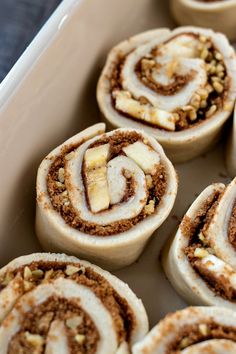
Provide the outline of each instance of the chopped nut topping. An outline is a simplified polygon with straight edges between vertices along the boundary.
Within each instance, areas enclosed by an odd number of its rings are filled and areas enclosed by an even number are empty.
[[[182,109],[184,111],[189,111],[193,110],[193,107],[190,105],[186,105],[188,106],[183,106]]]
[[[44,272],[42,270],[38,269],[37,269],[33,271],[32,270],[32,274],[33,278],[34,278],[38,279],[43,277],[44,276]]]
[[[63,197],[67,197],[68,195],[68,191],[66,190],[62,192],[61,195]]]
[[[26,292],[31,290],[34,286],[34,284],[32,282],[28,281],[25,280],[24,283],[24,289]]]
[[[222,64],[218,64],[216,67],[216,71],[217,73],[225,71],[224,70],[224,66]]]
[[[217,106],[216,105],[212,105],[208,111],[206,113],[206,117],[209,117],[215,113],[217,109]]]
[[[29,267],[27,265],[24,269],[24,279],[28,280],[32,275],[32,273]]]
[[[12,281],[14,277],[12,273],[7,273],[5,276],[4,280],[1,282],[1,285],[6,286],[10,283],[11,279]]]
[[[194,110],[190,110],[192,111],[188,112],[188,116],[191,121],[193,121],[197,119],[197,112]]]
[[[78,267],[71,265],[67,265],[65,272],[67,276],[68,275],[69,276],[79,272],[80,271],[82,271],[83,274],[85,272],[85,268],[83,267]]]
[[[213,87],[208,83],[205,88],[207,88],[205,89],[209,92],[207,93],[211,93],[213,91]]]
[[[151,175],[147,175],[145,176],[147,187],[147,189],[151,189],[153,187],[153,183],[152,176]]]
[[[206,100],[202,100],[200,104],[201,109],[202,108],[206,108],[207,106],[207,101]]]
[[[131,171],[127,170],[125,170],[124,173],[124,177],[128,179],[132,178],[132,174]]]
[[[199,109],[201,97],[197,94],[194,94],[191,99],[190,104],[190,105],[196,109]]]
[[[206,43],[207,41],[207,37],[203,36],[205,35],[200,35],[199,39],[202,43]]]
[[[145,214],[150,215],[154,213],[155,209],[155,204],[154,200],[150,200],[148,204],[144,207]]]
[[[183,349],[187,347],[190,343],[190,341],[188,337],[184,337],[181,341],[179,347],[180,345],[180,349]]]
[[[26,333],[25,331],[25,336],[27,341],[32,345],[36,347],[41,346],[43,346],[44,342],[44,338],[42,336],[35,334],[31,334],[31,333],[27,331]]]
[[[53,273],[53,269],[49,269],[51,270],[46,271],[44,278],[45,280],[49,280],[51,277]]]
[[[58,173],[58,178],[61,183],[64,183],[65,179],[64,178],[64,171],[65,173],[64,168],[59,168]]]
[[[209,332],[209,327],[205,324],[200,324],[199,327],[199,331],[203,336],[207,336],[208,335],[210,331]]]
[[[200,54],[200,58],[204,60],[208,57],[209,53],[208,49],[206,47],[204,48],[203,49]]]
[[[80,344],[82,344],[85,340],[85,335],[81,334],[77,334],[75,337],[75,340]]]
[[[208,256],[209,255],[208,251],[202,248],[196,248],[194,252],[194,256],[198,258],[204,258]]]
[[[217,76],[212,76],[211,78],[212,84],[212,86],[214,82],[221,82],[221,79]]]
[[[145,59],[142,59],[141,63],[142,67],[142,71],[143,70],[145,71],[150,69],[154,67],[156,63],[155,61],[151,59],[152,60],[148,59],[144,58]]]
[[[218,82],[216,80],[214,83],[213,81],[213,85],[214,89],[218,92],[216,93],[222,93],[224,89],[224,86]]]
[[[200,88],[200,90],[199,88],[197,92],[201,98],[206,99],[208,96],[208,91],[206,89]]]
[[[66,320],[66,326],[70,328],[71,329],[76,329],[82,322],[82,317],[80,316],[75,316]]]
[[[200,240],[204,243],[206,241],[205,237],[201,231],[198,236]]]
[[[55,182],[55,183],[58,188],[63,188],[66,186],[64,184],[58,181]]]
[[[222,54],[218,52],[215,53],[215,58],[220,61],[221,60],[223,59]]]

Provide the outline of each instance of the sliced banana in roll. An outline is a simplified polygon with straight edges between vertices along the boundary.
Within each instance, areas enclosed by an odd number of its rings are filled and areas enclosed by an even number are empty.
[[[175,354],[179,353],[184,354],[221,354],[225,353],[230,354],[236,353],[236,313],[232,310],[221,307],[216,307],[190,307],[180,311],[168,315],[156,325],[142,341],[134,345],[133,354]]]
[[[148,323],[146,313],[141,301],[134,294],[127,285],[111,274],[87,262],[61,254],[38,253],[17,258],[0,270],[0,354],[30,353],[37,354],[72,354],[76,353],[87,354],[129,354],[133,345],[144,337],[148,329]]]
[[[220,183],[211,185],[202,192],[189,209],[183,219],[171,244],[166,246],[163,256],[163,265],[168,278],[180,295],[190,304],[195,304],[224,306],[236,310],[236,198],[236,178],[227,186]]]
[[[218,140],[225,122],[231,114],[236,96],[236,58],[234,50],[224,35],[208,29],[193,27],[181,27],[172,31],[168,29],[157,29],[142,33],[130,38],[111,49],[97,86],[97,100],[104,119],[113,127],[125,127],[142,128],[148,133],[153,135],[163,146],[170,159],[175,162],[183,162],[199,155],[207,150]]]
[[[142,131],[130,128],[119,129],[105,133],[105,124],[101,123],[89,128],[71,138],[51,152],[42,162],[38,170],[37,187],[36,233],[44,249],[48,251],[64,251],[93,261],[111,268],[122,267],[131,263],[137,259],[151,235],[165,221],[173,206],[177,191],[177,179],[175,170],[156,140]]]

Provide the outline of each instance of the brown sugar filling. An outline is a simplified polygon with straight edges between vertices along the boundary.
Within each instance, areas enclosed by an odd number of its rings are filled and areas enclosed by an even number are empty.
[[[119,342],[125,341],[129,342],[132,331],[136,324],[136,319],[134,314],[127,301],[118,294],[104,277],[94,272],[92,268],[75,263],[51,262],[47,261],[47,262],[40,261],[38,262],[32,262],[6,274],[0,280],[0,290],[4,289],[7,285],[6,279],[9,281],[17,276],[22,280],[25,279],[25,267],[27,266],[33,274],[27,280],[32,286],[30,290],[43,283],[47,283],[56,279],[61,278],[70,279],[79,284],[90,288],[93,292],[101,301],[110,313],[113,319],[117,335]],[[71,265],[78,268],[77,272],[70,274],[68,267]],[[22,294],[26,292],[24,281],[19,281],[19,286],[22,287]]]
[[[100,225],[86,221],[80,218],[69,202],[65,185],[59,182],[58,177],[58,172],[60,168],[64,168],[66,154],[77,148],[79,146],[74,146],[66,150],[53,163],[50,168],[47,178],[47,183],[48,191],[53,207],[62,217],[67,224],[80,231],[87,234],[101,236],[107,236],[125,232],[150,215],[145,207],[136,217],[126,220],[122,220],[106,225]],[[135,132],[117,132],[110,136],[105,135],[89,146],[89,148],[108,143],[110,144],[110,159],[123,154],[122,148],[138,141],[144,141],[143,137],[139,134]],[[147,206],[152,200],[155,208],[158,206],[166,190],[166,174],[164,166],[160,163],[156,170],[155,174],[151,176],[152,180],[152,184],[148,190]],[[132,178],[127,178],[126,192],[122,201],[123,203],[132,196],[134,192],[134,187]]]
[[[232,212],[229,223],[228,232],[228,237],[230,242],[236,250],[236,200],[235,202],[232,211]]]
[[[69,300],[53,296],[41,304],[35,307],[29,312],[25,314],[23,319],[20,324],[20,330],[14,335],[9,344],[8,349],[8,354],[17,354],[15,353],[30,354],[35,353],[35,350],[38,349],[37,354],[44,353],[46,344],[46,340],[52,323],[56,320],[65,323],[65,330],[69,349],[71,354],[92,354],[96,353],[97,345],[100,337],[98,331],[90,317],[85,311],[81,309],[78,303],[74,300]],[[81,317],[81,323],[75,328],[69,328],[66,321],[76,316]],[[27,334],[38,335],[42,342],[37,347],[32,340],[32,336],[29,340]],[[80,341],[76,340],[78,333],[80,336]]]
[[[180,353],[180,351],[190,346],[207,340],[216,339],[225,339],[230,340],[236,342],[236,330],[234,327],[226,326],[221,325],[210,320],[209,321],[205,321],[198,324],[188,325],[184,326],[179,330],[178,334],[174,340],[170,344],[166,350],[165,354],[175,354]]]
[[[206,38],[206,43],[203,44],[208,53],[204,61],[210,68],[207,72],[207,77],[208,87],[210,87],[210,92],[207,99],[201,99],[199,106],[192,105],[193,111],[186,111],[181,107],[173,112],[178,118],[175,125],[175,131],[181,131],[201,123],[212,116],[218,109],[222,109],[225,98],[227,97],[230,84],[230,80],[222,56],[209,38]],[[144,57],[140,59],[135,68],[136,75],[142,83],[153,91],[166,96],[172,95],[178,92],[198,73],[192,72],[186,75],[181,75],[173,74],[174,82],[167,85],[162,85],[156,82],[152,76],[152,71],[160,66],[160,64],[154,60],[159,54],[161,48],[157,47],[152,49],[152,51]],[[118,110],[115,106],[115,99],[112,94],[114,91],[123,89],[122,69],[125,63],[126,58],[129,54],[125,55],[119,55],[110,78],[111,97],[113,108],[116,110],[122,115],[130,119],[139,121],[141,124],[152,126],[162,130],[166,130],[165,129],[156,125],[134,117],[127,113]],[[200,40],[201,36],[193,33],[184,33],[176,35],[176,37],[184,34]],[[147,98],[141,96],[138,101],[142,104],[150,104]],[[217,71],[221,67],[223,71]],[[193,118],[192,112],[194,112],[195,117]],[[174,37],[173,38],[164,43],[171,41]],[[218,82],[215,87],[215,81]],[[191,105],[191,101],[189,104],[186,105]],[[210,67],[212,64],[213,68]]]
[[[216,279],[204,266],[195,255],[196,248],[208,248],[207,239],[203,240],[199,238],[200,232],[204,238],[204,233],[207,229],[213,216],[214,216],[215,210],[223,193],[218,191],[209,196],[203,205],[199,210],[194,220],[191,220],[189,217],[185,216],[182,222],[181,226],[181,230],[184,235],[189,238],[189,242],[188,246],[184,250],[184,252],[188,258],[190,263],[193,268],[206,283],[213,292],[218,295],[229,301],[236,301],[236,292],[231,286],[227,278],[221,277]]]

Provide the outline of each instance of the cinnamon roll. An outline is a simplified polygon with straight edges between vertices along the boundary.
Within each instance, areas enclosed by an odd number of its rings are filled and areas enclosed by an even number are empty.
[[[44,249],[51,251],[64,251],[96,262],[110,268],[117,268],[132,263],[140,254],[144,246],[153,232],[161,225],[171,211],[177,193],[177,182],[176,173],[171,163],[167,158],[161,146],[151,137],[142,131],[130,128],[119,129],[105,133],[105,124],[101,123],[89,128],[71,138],[51,152],[42,162],[38,170],[37,187],[36,233]]]
[[[163,257],[163,263],[166,274],[172,284],[182,297],[191,304],[215,305],[228,307],[234,310],[236,309],[236,199],[236,178],[227,186],[221,183],[211,185],[203,191],[191,206],[184,217],[170,246],[167,245]]]
[[[141,301],[134,294],[127,285],[111,274],[89,263],[76,258],[60,254],[38,253],[17,258],[0,270],[0,354],[7,354],[26,353],[67,354],[81,353],[92,354],[99,353],[103,354],[107,353],[112,354],[131,353],[131,346],[143,338],[148,329],[148,325],[146,313]]]
[[[225,353],[232,354],[236,353],[236,313],[232,310],[221,307],[190,307],[183,310],[168,315],[156,325],[142,341],[134,345],[133,354],[175,354],[179,353],[184,354],[220,354]]]
[[[236,0],[171,0],[171,10],[174,17],[178,24],[182,25],[186,25],[190,24],[193,25],[206,27],[211,28],[216,31],[224,32],[231,40],[236,40],[236,29],[235,20]]]
[[[124,127],[143,128],[147,133],[151,134],[162,144],[171,160],[175,162],[182,162],[190,159],[204,152],[219,139],[223,124],[231,114],[236,96],[236,59],[234,50],[224,35],[207,29],[192,27],[181,27],[171,31],[167,29],[159,29],[145,32],[130,38],[114,47],[109,54],[97,86],[97,98],[101,112],[106,120],[114,127]]]

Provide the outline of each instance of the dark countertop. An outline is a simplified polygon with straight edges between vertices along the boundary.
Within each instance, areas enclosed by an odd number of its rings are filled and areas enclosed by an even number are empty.
[[[61,0],[0,0],[0,83],[6,75],[39,30],[49,17],[56,7],[60,4]]]

